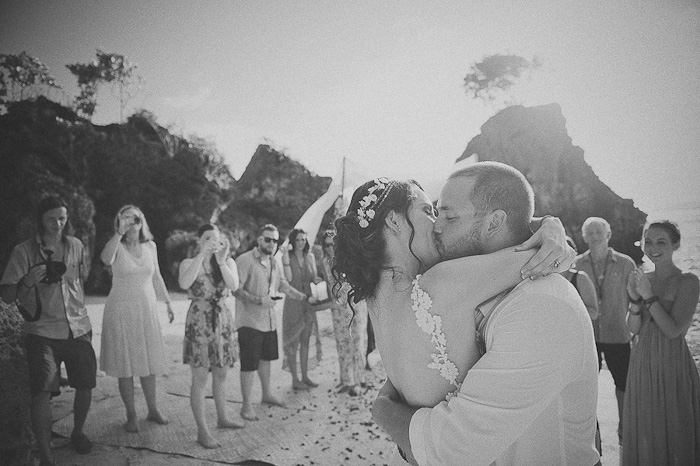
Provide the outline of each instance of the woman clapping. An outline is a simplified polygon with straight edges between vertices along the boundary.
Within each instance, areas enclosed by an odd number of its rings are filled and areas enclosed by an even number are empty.
[[[696,366],[684,337],[691,324],[700,293],[699,278],[691,273],[684,273],[672,263],[673,254],[680,246],[680,233],[676,224],[668,220],[650,224],[643,234],[643,251],[655,266],[654,272],[644,273],[638,269],[630,275],[628,292],[632,301],[627,321],[630,332],[638,336],[631,355],[624,405],[623,437],[621,465],[700,465],[700,382]]]

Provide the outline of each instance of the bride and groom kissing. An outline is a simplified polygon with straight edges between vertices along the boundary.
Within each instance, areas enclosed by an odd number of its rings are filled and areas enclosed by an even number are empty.
[[[562,464],[594,466],[600,460],[595,445],[597,390],[597,361],[591,320],[575,289],[559,274],[573,262],[574,252],[566,245],[564,228],[557,218],[533,219],[534,193],[524,176],[512,167],[493,162],[478,162],[452,174],[443,189],[436,209],[417,183],[375,179],[356,189],[346,215],[336,220],[334,276],[348,291],[348,303],[366,301],[387,378],[372,408],[373,417],[390,435],[399,448],[391,464],[500,465]]]

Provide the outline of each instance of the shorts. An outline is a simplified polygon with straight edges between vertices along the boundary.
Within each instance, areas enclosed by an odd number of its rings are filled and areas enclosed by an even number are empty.
[[[279,358],[278,349],[278,338],[276,330],[264,332],[248,327],[242,327],[238,329],[238,337],[240,353],[239,355],[241,366],[241,371],[249,372],[258,370],[260,360],[271,361]]]
[[[614,380],[615,388],[623,392],[626,390],[626,384],[631,350],[630,343],[616,344],[596,342],[597,353],[598,355],[599,371],[601,367],[603,356]]]
[[[88,390],[96,387],[96,356],[91,343],[92,331],[77,338],[65,339],[53,339],[31,334],[26,334],[25,345],[27,356],[31,394],[36,395],[42,392],[51,392],[53,396],[60,394],[60,370],[61,362],[65,363],[69,386],[77,390]]]

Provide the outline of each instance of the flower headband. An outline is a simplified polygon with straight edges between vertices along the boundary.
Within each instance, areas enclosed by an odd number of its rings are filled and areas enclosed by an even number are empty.
[[[394,186],[394,182],[382,177],[374,180],[373,179],[374,185],[368,189],[368,193],[360,202],[360,207],[357,211],[359,227],[366,228],[369,226],[369,222],[375,217],[376,210],[389,193]],[[379,195],[375,194],[379,191],[383,191]]]

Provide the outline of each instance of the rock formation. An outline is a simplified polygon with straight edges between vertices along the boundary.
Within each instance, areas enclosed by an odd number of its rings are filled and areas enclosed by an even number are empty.
[[[238,235],[243,249],[250,245],[256,237],[260,227],[267,223],[275,224],[280,230],[280,236],[288,233],[306,210],[314,202],[328,189],[332,178],[314,175],[300,163],[267,145],[260,144],[239,180],[235,184],[233,200],[227,209],[222,212],[220,222]],[[321,225],[329,225],[332,219],[328,213]]]
[[[634,243],[639,240],[647,215],[635,207],[632,200],[621,198],[599,179],[584,159],[584,150],[573,145],[566,128],[566,121],[557,103],[533,107],[513,106],[502,110],[487,121],[481,128],[481,133],[472,139],[457,162],[478,153],[479,161],[496,161],[508,164],[520,170],[532,184],[536,199],[536,215],[552,214],[560,218],[581,252],[587,248],[581,238],[581,225],[586,218],[593,216],[605,218],[611,224],[612,234],[610,245],[617,250],[629,255],[637,262],[641,261],[642,253]]]

